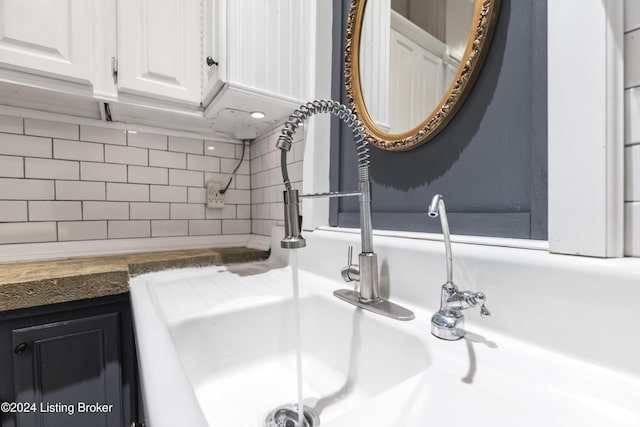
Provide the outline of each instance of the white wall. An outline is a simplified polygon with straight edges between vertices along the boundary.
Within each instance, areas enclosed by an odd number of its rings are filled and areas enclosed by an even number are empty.
[[[124,129],[115,127],[67,123],[14,116],[0,115],[0,245],[24,243],[125,239],[147,239],[159,237],[178,237],[246,234],[250,233],[250,192],[249,147],[244,161],[225,196],[226,204],[224,210],[206,209],[205,204],[205,181],[225,181],[241,157],[241,144],[165,135],[161,133],[127,133]]]
[[[625,58],[625,189],[625,254],[629,256],[640,256],[640,2],[636,0],[625,0],[624,44]]]

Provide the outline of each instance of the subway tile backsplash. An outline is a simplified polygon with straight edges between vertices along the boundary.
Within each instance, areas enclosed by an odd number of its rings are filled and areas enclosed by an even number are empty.
[[[0,244],[164,237],[171,236],[200,236],[230,234],[248,234],[252,232],[251,203],[251,148],[247,147],[244,160],[225,195],[225,209],[206,209],[206,180],[215,180],[226,186],[229,174],[242,158],[242,146],[238,144],[141,132],[134,133],[108,127],[81,125],[37,119],[0,115]]]
[[[231,197],[238,197],[237,201],[251,199],[251,212],[239,211],[235,213],[239,219],[248,215],[251,219],[253,233],[267,236],[271,234],[271,229],[275,226],[283,224],[283,193],[284,189],[280,167],[280,150],[276,148],[276,141],[282,130],[277,129],[252,143],[249,164],[243,166],[251,171],[249,183],[244,182],[240,184],[244,190],[235,190],[245,192]],[[303,132],[298,132],[294,137],[292,149],[287,156],[289,177],[294,188],[302,190],[302,155],[304,148]],[[304,203],[301,208],[304,210]]]

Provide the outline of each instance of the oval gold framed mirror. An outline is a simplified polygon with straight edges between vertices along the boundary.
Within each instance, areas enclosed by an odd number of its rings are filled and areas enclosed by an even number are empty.
[[[413,149],[432,139],[447,125],[461,106],[474,84],[488,51],[498,15],[499,0],[352,0],[348,17],[345,51],[345,80],[348,102],[368,133],[368,142],[384,150],[393,151],[405,151]]]

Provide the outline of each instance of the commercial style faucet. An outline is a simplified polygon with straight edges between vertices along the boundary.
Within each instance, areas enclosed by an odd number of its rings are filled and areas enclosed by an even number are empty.
[[[334,291],[335,296],[349,303],[369,311],[399,320],[410,320],[414,318],[413,312],[380,297],[379,290],[377,256],[373,250],[372,238],[373,234],[371,215],[371,187],[369,175],[369,156],[365,130],[360,122],[347,106],[331,100],[317,100],[303,105],[293,112],[284,126],[276,144],[281,151],[281,170],[285,187],[284,194],[284,210],[285,236],[281,241],[281,247],[287,249],[302,248],[307,244],[301,234],[300,198],[309,197],[346,197],[359,196],[361,239],[361,252],[358,257],[359,265],[352,264],[352,248],[349,248],[348,265],[341,270],[342,277],[347,282],[356,281],[360,282],[359,291],[344,289]],[[359,180],[358,191],[348,192],[330,192],[299,195],[298,190],[292,189],[287,170],[287,154],[292,145],[292,137],[296,130],[309,117],[319,113],[330,113],[341,119],[353,132],[357,150]]]
[[[438,338],[451,341],[460,339],[465,335],[463,310],[480,305],[480,310],[481,316],[485,317],[490,315],[489,311],[485,306],[486,297],[482,292],[463,291],[459,291],[452,279],[452,257],[449,228],[444,201],[442,195],[436,194],[433,198],[428,208],[428,215],[433,218],[440,216],[442,230],[445,244],[447,271],[447,282],[442,286],[441,293],[441,300],[440,309],[431,317],[431,333]]]

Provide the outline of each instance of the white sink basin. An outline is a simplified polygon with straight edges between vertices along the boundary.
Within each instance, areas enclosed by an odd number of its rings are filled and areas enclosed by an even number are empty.
[[[292,299],[259,301],[250,297],[245,306],[237,306],[232,310],[183,321],[169,329],[179,357],[209,424],[215,426],[251,425],[259,427],[269,412],[279,406],[296,401],[296,353],[293,304]],[[429,364],[429,355],[423,343],[414,337],[398,331],[378,319],[352,307],[317,295],[307,295],[300,301],[301,323],[303,336],[303,385],[305,404],[315,409],[323,423],[327,422],[426,369]]]
[[[321,426],[413,427],[446,423],[450,426],[559,426],[604,427],[640,426],[640,412],[637,408],[640,386],[637,380],[489,332],[489,342],[473,332],[468,339],[449,343],[430,336],[428,325],[429,313],[413,306],[418,319],[405,323],[363,311],[333,297],[331,291],[341,284],[301,271],[301,316],[305,405],[317,410]],[[296,365],[290,268],[275,268],[250,274],[251,266],[232,272],[221,267],[146,275],[133,280],[132,293],[146,408],[150,427],[198,426],[261,427],[267,414],[278,406],[296,401]]]
[[[486,292],[491,318],[480,320],[477,310],[465,310],[467,338],[453,342],[439,340],[430,334],[429,319],[437,307],[444,268],[441,242],[375,237],[379,252],[382,290],[390,294],[390,299],[416,312],[415,321],[401,322],[358,309],[332,296],[333,290],[346,287],[337,278],[347,245],[357,243],[358,234],[323,232],[307,233],[308,247],[300,252],[300,303],[302,338],[304,402],[319,413],[321,427],[419,427],[441,425],[452,427],[540,427],[640,427],[640,348],[633,334],[633,326],[640,324],[638,311],[640,263],[632,260],[597,260],[575,257],[561,257],[540,251],[459,244],[454,248],[457,284],[466,289]],[[227,267],[177,270],[140,276],[132,279],[131,290],[147,424],[151,427],[260,427],[268,413],[280,406],[296,402],[297,394],[291,270],[275,257],[269,262]]]

